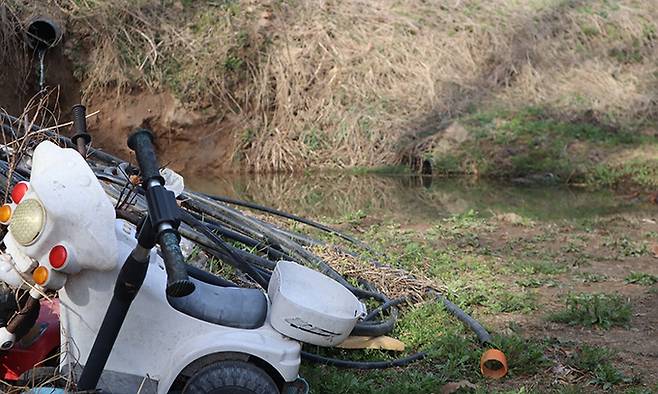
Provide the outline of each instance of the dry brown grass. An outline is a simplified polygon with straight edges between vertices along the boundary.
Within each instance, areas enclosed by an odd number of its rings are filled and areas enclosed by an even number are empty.
[[[401,297],[407,297],[410,302],[422,302],[425,298],[426,293],[430,290],[440,291],[444,288],[435,281],[429,279],[418,273],[412,274],[404,270],[382,265],[377,265],[365,261],[343,252],[334,247],[329,246],[327,247],[317,247],[313,248],[313,252],[319,256],[337,271],[346,277],[366,280],[391,299],[395,299]]]
[[[8,200],[8,194],[11,189],[12,175],[16,169],[26,157],[30,157],[33,148],[40,142],[47,139],[55,140],[43,131],[39,130],[31,130],[38,125],[47,125],[56,124],[59,114],[50,109],[54,106],[48,104],[52,102],[57,102],[58,90],[47,90],[31,98],[24,110],[17,118],[15,122],[2,122],[13,128],[14,136],[7,132],[1,133],[0,142],[4,151],[8,154],[7,163],[9,171],[5,175],[8,183],[1,188],[4,190],[4,201]],[[7,114],[3,108],[0,108],[0,113]],[[53,128],[50,130],[57,130]]]
[[[172,91],[184,104],[218,120],[231,115],[240,139],[243,161],[251,170],[264,171],[387,165],[400,161],[400,146],[421,141],[464,113],[482,108],[536,105],[547,107],[568,119],[589,111],[606,122],[618,124],[657,119],[658,9],[652,1],[623,0],[604,2],[569,0],[531,0],[527,1],[471,0],[440,2],[382,0],[375,2],[359,0],[278,2],[242,0],[208,3],[113,0],[84,0],[63,2],[59,9],[68,19],[69,31],[78,39],[69,51],[78,65],[87,96],[109,89],[124,92],[136,87]],[[17,10],[26,2],[13,1]]]

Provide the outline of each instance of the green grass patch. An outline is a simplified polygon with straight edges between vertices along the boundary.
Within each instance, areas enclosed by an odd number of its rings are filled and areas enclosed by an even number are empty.
[[[496,110],[477,112],[466,116],[459,121],[469,132],[472,137],[448,153],[442,151],[429,155],[434,173],[442,175],[473,173],[489,177],[523,178],[526,183],[585,183],[594,187],[606,187],[629,183],[649,188],[658,184],[658,163],[654,160],[632,160],[618,166],[602,162],[582,152],[595,151],[604,156],[613,154],[621,148],[629,148],[645,144],[655,144],[652,138],[640,132],[642,126],[630,125],[626,128],[603,124],[598,121],[567,121],[543,108],[537,107],[529,107],[518,110]]]
[[[645,255],[649,254],[649,250],[648,246],[646,242],[640,242],[634,241],[624,236],[617,238],[609,238],[604,241],[603,245],[610,248],[620,257],[636,257]]]
[[[584,283],[594,283],[605,282],[608,278],[606,275],[593,272],[582,272],[582,273],[575,274],[577,278]]]
[[[647,273],[641,272],[632,272],[625,277],[625,282],[635,284],[646,286],[650,286],[658,282],[658,276]]]
[[[537,309],[537,297],[535,293],[526,290],[510,289],[504,285],[488,279],[474,279],[458,278],[452,281],[445,282],[448,298],[462,308],[469,310],[479,307],[480,313],[487,314],[519,312],[525,313]]]
[[[310,384],[312,394],[332,394],[336,393],[363,394],[376,394],[380,393],[389,394],[405,393],[414,394],[420,394],[429,393],[447,382],[439,376],[420,370],[405,369],[403,374],[397,369],[371,371],[364,373],[353,370],[338,369],[331,367],[303,364],[300,373]],[[420,366],[425,363],[420,363],[415,366]]]
[[[515,282],[518,286],[526,288],[538,288],[544,285],[545,281],[540,279],[534,278],[529,278],[525,279],[520,279]]]
[[[603,347],[584,344],[570,357],[569,363],[577,368],[590,374],[592,379],[587,383],[600,386],[607,391],[617,384],[631,381],[622,372],[615,368],[611,361],[615,354],[612,350]]]
[[[511,263],[510,268],[512,272],[525,275],[535,275],[539,274],[548,275],[557,275],[565,272],[569,269],[564,265],[554,261],[544,260],[516,260]]]
[[[494,336],[494,343],[496,347],[505,353],[510,371],[511,376],[528,375],[532,375],[538,373],[550,364],[550,360],[545,357],[545,344],[539,341],[526,339],[517,335],[509,336]]]
[[[475,135],[484,138],[490,138],[491,132],[494,132],[496,142],[506,143],[529,137],[538,137],[555,140],[559,140],[559,144],[571,140],[588,141],[613,145],[628,144],[638,144],[646,139],[636,133],[623,130],[618,130],[587,122],[568,122],[558,119],[541,107],[528,107],[517,111],[503,110],[477,113],[466,118],[465,123],[474,131]]]
[[[632,310],[629,302],[625,299],[618,295],[598,294],[568,294],[566,302],[566,309],[549,315],[549,320],[556,322],[572,325],[580,325],[588,327],[596,326],[607,329],[613,326],[627,326],[630,321]]]
[[[599,164],[593,167],[586,177],[586,182],[592,186],[601,187],[618,187],[627,183],[636,184],[643,187],[650,188],[658,187],[658,160],[632,160],[619,165],[613,165],[605,163]]]

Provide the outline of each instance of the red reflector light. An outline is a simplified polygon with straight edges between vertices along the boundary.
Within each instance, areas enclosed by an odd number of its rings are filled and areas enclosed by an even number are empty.
[[[57,245],[51,249],[49,255],[49,263],[53,268],[58,269],[64,266],[67,260],[68,255],[67,251],[65,247],[61,245]]]
[[[14,203],[19,204],[20,202],[23,198],[28,190],[29,186],[27,182],[18,182],[14,187],[11,192],[11,197]]]

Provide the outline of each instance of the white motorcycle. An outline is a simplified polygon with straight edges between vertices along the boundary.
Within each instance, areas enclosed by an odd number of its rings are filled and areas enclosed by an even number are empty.
[[[173,193],[164,187],[149,131],[140,129],[129,138],[129,147],[135,151],[141,170],[141,186],[148,202],[148,214],[137,229],[125,221],[117,218],[112,204],[94,173],[79,152],[44,141],[34,149],[30,181],[16,184],[11,193],[13,203],[0,207],[0,216],[10,228],[4,240],[6,252],[0,260],[0,280],[13,286],[29,289],[30,299],[23,312],[42,303],[46,295],[56,292],[60,305],[61,348],[58,372],[78,383],[72,387],[79,391],[99,389],[114,393],[275,393],[304,393],[309,389],[299,375],[301,341],[323,346],[335,346],[343,341],[366,312],[364,305],[346,288],[326,276],[292,262],[279,262],[274,270],[266,293],[258,289],[225,287],[189,276],[179,245],[179,210]],[[6,349],[11,348],[17,338],[9,325],[0,329],[0,344]]]

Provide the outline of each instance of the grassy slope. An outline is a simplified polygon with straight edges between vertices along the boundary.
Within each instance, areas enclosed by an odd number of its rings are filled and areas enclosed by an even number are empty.
[[[635,134],[656,132],[657,50],[657,9],[648,1],[630,0],[583,1],[575,0],[536,0],[524,1],[472,0],[432,4],[421,1],[268,1],[228,0],[224,1],[78,0],[64,3],[57,10],[67,22],[68,51],[88,97],[104,91],[134,92],[134,87],[171,92],[185,105],[210,118],[229,119],[242,144],[237,156],[248,167],[261,171],[303,168],[372,167],[409,162],[413,164],[429,156],[440,164],[452,158],[437,154],[433,148],[444,126],[452,121],[498,111],[524,111],[529,104],[553,115],[556,123],[578,121]],[[10,7],[20,15],[37,12],[33,2],[8,0]],[[565,169],[547,164],[556,156],[552,146],[534,153],[552,172]],[[496,124],[476,128],[490,139],[497,133]],[[488,162],[491,158],[481,152],[464,150],[476,154],[471,160]],[[575,137],[561,132],[563,142],[570,143]],[[528,141],[521,139],[510,144],[526,148]],[[603,149],[603,156],[620,151]]]
[[[446,151],[425,154],[433,166],[434,172],[449,175],[459,173],[467,173],[485,176],[517,178],[519,182],[565,183],[607,187],[634,186],[649,189],[658,187],[658,141],[654,129],[645,133],[628,127],[620,128],[602,124],[597,121],[576,120],[567,122],[537,107],[528,107],[517,111],[502,110],[477,113],[463,117],[459,122],[468,134],[468,139]]]

